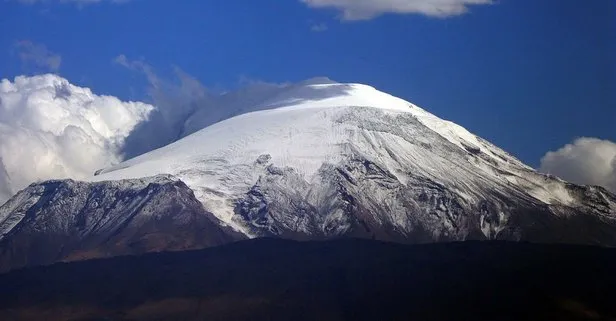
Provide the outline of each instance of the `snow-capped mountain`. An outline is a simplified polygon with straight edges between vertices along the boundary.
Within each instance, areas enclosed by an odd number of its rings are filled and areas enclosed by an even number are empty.
[[[500,239],[616,245],[616,196],[599,187],[573,185],[554,177],[538,173],[512,156],[454,123],[443,120],[408,102],[362,84],[342,84],[319,78],[293,85],[269,86],[222,95],[211,108],[198,110],[187,118],[181,130],[186,136],[169,145],[97,172],[83,188],[99,188],[87,197],[108,198],[104,181],[121,181],[125,184],[148,177],[171,175],[185,183],[203,206],[203,213],[211,213],[221,224],[249,237],[276,236],[297,239],[316,239],[346,236],[364,237],[405,242],[423,242],[474,239]],[[0,209],[0,225],[4,240],[11,239],[12,230],[31,223],[23,219],[25,213],[39,207],[35,190],[43,188],[44,184],[31,186],[17,195]],[[47,216],[73,215],[76,210],[86,217],[98,212],[74,205],[72,196],[63,196]],[[55,192],[42,192],[47,197],[61,197]]]
[[[515,233],[507,223],[516,211],[543,208],[555,217],[563,217],[576,208],[588,213],[583,194],[593,195],[604,201],[604,214],[611,219],[616,218],[614,197],[601,188],[572,186],[555,178],[539,174],[510,155],[455,124],[442,120],[414,105],[365,85],[335,83],[326,79],[316,79],[268,92],[271,96],[249,108],[245,107],[239,115],[211,125],[172,144],[102,171],[95,181],[146,177],[165,173],[174,175],[191,187],[206,209],[237,230],[252,236],[287,232],[334,236],[351,232],[360,221],[372,226],[388,226],[403,238],[418,230],[425,230],[428,239],[461,239],[469,236],[493,238],[500,233]],[[369,217],[360,219],[359,212]]]

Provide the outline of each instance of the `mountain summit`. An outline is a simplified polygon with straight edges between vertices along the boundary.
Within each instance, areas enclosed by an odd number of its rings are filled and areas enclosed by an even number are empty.
[[[96,233],[94,229],[76,232],[71,229],[52,231],[28,228],[45,212],[45,217],[59,217],[78,207],[85,218],[113,208],[117,217],[122,211],[115,202],[106,202],[105,182],[117,182],[112,188],[121,189],[124,183],[134,187],[136,180],[170,174],[166,180],[180,180],[181,184],[165,180],[167,196],[142,200],[156,199],[161,207],[166,202],[188,202],[194,212],[194,200],[202,206],[203,215],[220,226],[215,243],[225,239],[219,235],[223,231],[233,234],[234,238],[272,236],[295,239],[324,239],[350,236],[411,243],[476,239],[498,239],[616,245],[616,197],[603,188],[570,184],[555,177],[538,173],[507,153],[456,124],[443,120],[412,104],[366,85],[337,83],[326,78],[318,78],[291,85],[264,86],[227,93],[214,100],[209,108],[198,110],[188,117],[182,130],[186,136],[166,146],[100,171],[78,188],[89,192],[77,205],[70,192],[60,197],[44,183],[30,186],[0,208],[0,251],[10,243],[11,252],[19,250],[27,251],[27,246],[10,240],[25,228],[34,234]],[[185,195],[182,199],[174,199],[171,192]],[[96,208],[101,204],[109,204],[107,209]],[[165,249],[165,245],[157,244],[156,250]],[[157,193],[154,188],[143,193]],[[90,199],[98,199],[94,206]]]

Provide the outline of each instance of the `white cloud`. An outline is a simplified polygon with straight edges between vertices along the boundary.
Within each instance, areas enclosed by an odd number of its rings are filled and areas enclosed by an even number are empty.
[[[603,140],[595,138],[580,138],[575,140],[572,144],[568,144],[557,151],[549,152],[541,159],[541,165],[540,170],[543,172],[553,174],[571,182],[581,184],[602,186],[616,193],[616,143],[607,140]]]
[[[14,46],[20,59],[25,67],[33,66],[37,69],[41,69],[45,71],[51,71],[55,72],[59,70],[62,60],[61,56],[47,49],[46,45],[37,44],[27,40],[23,40],[16,43]]]
[[[13,193],[33,182],[46,179],[71,177],[78,179],[92,175],[95,170],[122,161],[121,150],[126,139],[137,124],[145,120],[153,107],[139,102],[123,102],[114,97],[96,95],[88,89],[72,85],[67,80],[55,75],[48,74],[31,77],[19,76],[12,81],[3,78],[0,83],[0,205]]]
[[[339,10],[342,14],[341,18],[344,20],[368,20],[384,14],[419,14],[434,17],[443,18],[465,14],[469,11],[469,7],[475,5],[484,5],[493,3],[493,0],[298,0],[313,8],[333,8]],[[75,4],[79,6],[105,2],[116,3],[125,3],[133,0],[15,0],[25,4],[48,3],[54,3]]]
[[[491,4],[493,0],[300,0],[305,4],[314,8],[334,8],[341,11],[343,20],[365,20],[374,18],[380,15],[389,13],[398,14],[420,14],[432,17],[444,18],[459,15],[466,13],[471,5],[480,5]]]

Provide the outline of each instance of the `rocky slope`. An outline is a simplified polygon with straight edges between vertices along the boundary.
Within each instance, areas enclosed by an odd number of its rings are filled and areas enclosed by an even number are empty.
[[[83,259],[169,250],[186,250],[218,245],[242,238],[239,234],[221,228],[215,217],[205,211],[192,192],[185,184],[166,175],[146,179],[95,183],[76,182],[71,180],[53,181],[32,185],[15,196],[0,209],[0,271],[24,266]]]

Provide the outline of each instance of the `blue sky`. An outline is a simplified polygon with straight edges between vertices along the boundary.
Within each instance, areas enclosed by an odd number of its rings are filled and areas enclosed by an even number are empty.
[[[340,8],[316,7],[318,3],[327,4],[327,0],[305,3],[298,0],[135,0],[118,3],[105,1],[84,5],[50,0],[36,1],[0,0],[0,79],[53,70],[76,85],[89,87],[97,93],[113,95],[122,99],[147,100],[145,77],[112,62],[119,55],[146,62],[160,74],[172,77],[173,66],[178,66],[208,87],[220,89],[237,87],[243,78],[277,82],[296,81],[315,76],[327,76],[338,81],[366,83],[419,105],[440,117],[454,121],[536,167],[544,154],[583,136],[616,141],[616,4],[611,0],[501,0],[489,5],[470,5],[466,14],[451,13],[438,17],[428,12],[410,13],[403,8],[393,13],[343,17]],[[37,61],[23,57],[24,50],[56,59]]]

